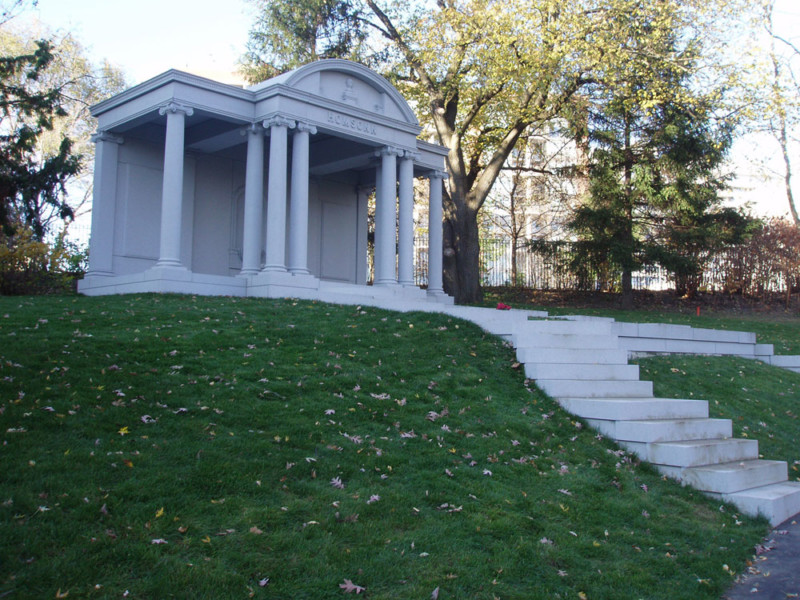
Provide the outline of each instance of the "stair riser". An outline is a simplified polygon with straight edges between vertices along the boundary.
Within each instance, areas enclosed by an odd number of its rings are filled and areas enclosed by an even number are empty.
[[[619,420],[683,419],[692,418],[708,418],[708,405],[706,401],[698,400],[685,400],[654,398],[626,399],[559,398],[558,402],[567,411],[586,419]]]
[[[659,466],[658,470],[668,476],[701,491],[720,493],[732,493],[767,485],[784,482],[787,480],[787,466],[785,462],[760,460],[735,463],[728,465],[723,464],[715,467],[693,467],[687,468],[663,466]]]
[[[608,437],[616,440],[647,443],[680,440],[720,439],[729,438],[732,434],[732,425],[729,419],[687,419],[685,420],[615,421],[589,420],[590,425]]]
[[[607,322],[577,321],[528,320],[522,327],[522,333],[541,334],[551,334],[592,335],[612,336],[612,324]]]
[[[642,459],[657,465],[684,467],[704,466],[737,461],[753,460],[758,458],[758,443],[753,440],[710,440],[705,444],[686,446],[677,443],[661,442],[649,444],[644,443],[620,441],[621,445],[636,453]]]
[[[583,398],[640,398],[652,396],[653,391],[652,382],[646,381],[592,381],[570,380],[538,379],[535,384],[551,397],[560,398],[578,397]]]
[[[800,355],[776,355],[771,357],[769,361],[771,365],[776,366],[787,368],[800,368]]]
[[[538,347],[517,347],[517,359],[523,363],[562,364],[609,364],[626,365],[628,358],[627,351],[618,349],[593,350]]]
[[[570,349],[619,349],[617,336],[601,335],[582,335],[564,334],[532,333],[516,330],[512,336],[512,340],[515,347],[563,348]]]
[[[761,515],[767,518],[772,526],[776,526],[800,512],[800,484],[792,482],[787,482],[733,493],[717,495],[716,496],[735,505],[746,514],[753,516]]]
[[[525,368],[526,376],[532,379],[573,380],[606,380],[629,381],[639,381],[639,365],[595,365],[526,363]]]

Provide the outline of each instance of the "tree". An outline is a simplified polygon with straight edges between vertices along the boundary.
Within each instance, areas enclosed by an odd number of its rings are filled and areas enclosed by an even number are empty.
[[[65,136],[52,156],[40,160],[37,151],[37,143],[45,132],[53,129],[55,119],[67,114],[61,103],[61,97],[59,88],[37,89],[36,84],[53,60],[52,44],[39,39],[33,52],[16,56],[0,56],[0,152],[0,223],[10,234],[13,223],[20,221],[32,228],[40,240],[44,234],[44,228],[39,216],[45,204],[53,207],[63,219],[72,217],[73,212],[64,199],[66,181],[80,171],[80,157],[72,154],[72,141]]]
[[[581,241],[578,260],[606,261],[621,271],[622,305],[632,307],[632,273],[646,264],[660,263],[674,274],[679,292],[693,294],[698,286],[703,262],[711,251],[742,238],[747,222],[737,211],[721,209],[719,192],[723,189],[725,178],[719,173],[730,144],[730,124],[715,119],[708,90],[702,95],[694,88],[688,74],[693,73],[697,49],[691,46],[679,52],[675,52],[675,32],[666,30],[644,38],[638,54],[645,60],[634,60],[623,65],[605,81],[594,84],[589,122],[589,137],[593,145],[589,201],[576,211],[570,225]],[[671,89],[670,95],[661,95],[660,88]],[[672,56],[670,61],[652,58]]]
[[[513,285],[520,285],[518,261],[518,252],[529,247],[531,238],[551,238],[560,235],[578,193],[572,173],[578,152],[571,140],[555,130],[532,138],[528,133],[524,134],[510,155],[488,198],[482,214],[482,221],[492,230],[511,240],[511,280]]]
[[[450,176],[443,194],[445,221],[445,286],[458,302],[473,302],[481,300],[479,260],[478,216],[494,184],[521,136],[526,132],[536,133],[553,119],[561,117],[575,95],[614,66],[636,57],[627,41],[652,35],[644,25],[648,20],[659,20],[693,40],[692,28],[710,23],[709,14],[717,16],[740,8],[732,2],[694,0],[661,0],[655,3],[638,0],[577,0],[571,3],[548,0],[441,0],[412,4],[398,0],[363,0],[366,7],[360,15],[371,34],[360,58],[380,67],[417,109],[420,120],[435,140],[448,149],[446,164]],[[658,88],[660,95],[670,90]]]
[[[771,84],[766,88],[770,91],[767,103],[767,129],[773,136],[780,146],[784,169],[783,173],[784,187],[790,212],[795,225],[800,225],[800,220],[792,186],[792,164],[790,147],[794,140],[791,134],[800,122],[800,82],[793,68],[793,61],[800,60],[800,49],[790,41],[777,34],[774,22],[775,0],[767,0],[764,5],[764,26],[768,35],[770,44],[769,61],[771,68]]]
[[[249,0],[256,8],[256,21],[250,32],[246,53],[242,61],[243,74],[249,81],[262,81],[317,59],[330,58],[358,59],[360,48],[366,37],[359,8],[350,0]]]
[[[93,153],[90,137],[95,127],[94,119],[90,116],[88,106],[126,87],[121,71],[105,63],[97,68],[87,59],[83,47],[69,34],[58,37],[45,30],[45,39],[34,41],[33,27],[15,31],[6,24],[0,32],[0,117],[2,121],[0,137],[2,152],[0,167],[0,221],[6,229],[16,226],[30,227],[39,241],[58,224],[73,217],[80,208],[88,204],[91,192],[89,172]],[[68,188],[78,200],[70,199],[67,194]]]

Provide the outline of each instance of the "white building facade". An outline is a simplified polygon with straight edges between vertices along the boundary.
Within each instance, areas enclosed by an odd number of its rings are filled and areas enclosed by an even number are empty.
[[[87,295],[150,292],[165,292],[335,300],[361,296],[453,302],[442,290],[442,190],[446,149],[417,139],[421,129],[409,106],[389,81],[362,65],[340,59],[314,62],[245,90],[172,70],[91,107],[98,121],[89,269],[78,290]],[[430,245],[428,288],[424,291],[413,285],[413,191],[415,178],[428,178]],[[368,236],[367,201],[375,191],[374,285],[367,286]]]

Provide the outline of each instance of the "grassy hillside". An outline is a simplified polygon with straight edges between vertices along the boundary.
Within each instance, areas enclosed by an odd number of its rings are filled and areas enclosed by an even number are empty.
[[[339,598],[351,591],[373,598],[450,598],[718,598],[747,560],[768,526],[666,480],[584,426],[526,382],[510,348],[471,325],[443,315],[397,313],[307,302],[149,295],[105,298],[0,298],[0,597],[175,598]],[[778,419],[773,427],[797,438],[796,420]]]

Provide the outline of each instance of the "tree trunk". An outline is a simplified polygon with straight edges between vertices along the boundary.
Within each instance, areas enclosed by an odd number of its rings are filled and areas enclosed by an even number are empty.
[[[633,309],[634,305],[633,299],[632,276],[632,272],[630,268],[623,268],[621,286],[622,284],[621,304],[623,309]]]
[[[785,169],[784,178],[784,182],[786,194],[793,221],[796,225],[800,225],[800,218],[795,203],[793,195],[791,177],[792,179],[792,171],[791,162],[789,154],[787,128],[785,116],[782,114],[780,119],[781,125],[778,138],[782,151]]]
[[[453,296],[458,304],[482,303],[483,295],[480,283],[480,249],[479,230],[476,211],[469,210],[462,201],[460,208],[451,200],[445,210],[446,222],[444,241],[444,286],[447,293]]]

